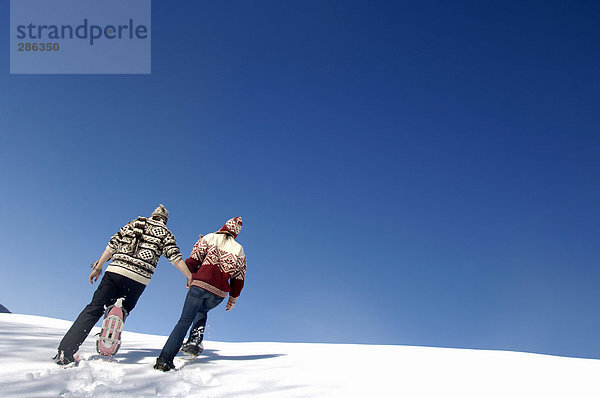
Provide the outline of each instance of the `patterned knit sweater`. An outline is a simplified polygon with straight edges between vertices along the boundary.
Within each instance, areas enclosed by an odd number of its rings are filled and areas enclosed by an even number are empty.
[[[193,275],[193,281],[192,285],[198,286],[215,294],[221,297],[226,297],[228,293],[235,298],[239,297],[243,288],[246,274],[246,259],[243,248],[235,239],[232,235],[221,232],[217,232],[208,234],[197,241],[192,250],[190,257],[185,261]]]
[[[139,217],[121,228],[119,232],[112,236],[106,249],[112,253],[112,261],[106,271],[120,274],[147,286],[153,274],[160,256],[164,255],[172,264],[182,257],[174,236],[162,222],[143,217]]]

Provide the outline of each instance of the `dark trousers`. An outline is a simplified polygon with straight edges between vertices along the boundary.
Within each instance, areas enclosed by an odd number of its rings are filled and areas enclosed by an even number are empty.
[[[138,300],[145,288],[145,285],[124,276],[110,272],[106,272],[94,294],[92,300],[83,310],[60,342],[58,349],[63,351],[68,355],[72,355],[77,351],[88,335],[96,323],[104,313],[105,307],[114,304],[118,298],[124,297],[123,308],[129,313],[135,306]]]
[[[191,286],[186,297],[182,311],[181,317],[171,333],[160,354],[160,357],[168,361],[172,361],[175,356],[178,352],[181,346],[187,332],[197,315],[200,313],[204,314],[204,319],[206,318],[206,314],[222,302],[223,298],[196,286]]]

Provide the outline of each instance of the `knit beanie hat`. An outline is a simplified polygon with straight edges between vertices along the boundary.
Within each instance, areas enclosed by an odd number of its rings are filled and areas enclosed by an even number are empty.
[[[233,236],[236,239],[241,230],[243,222],[241,217],[236,217],[227,221],[223,227],[221,228],[219,232],[227,232]]]
[[[161,204],[152,212],[151,217],[158,216],[162,218],[165,224],[167,223],[169,217],[169,213],[167,209],[165,208],[163,204]]]

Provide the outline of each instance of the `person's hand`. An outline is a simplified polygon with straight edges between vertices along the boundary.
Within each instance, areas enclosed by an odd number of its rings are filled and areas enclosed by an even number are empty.
[[[186,287],[188,290],[191,286],[193,281],[193,279],[191,275],[187,276],[186,275],[187,280],[186,285]]]
[[[230,311],[235,305],[237,298],[234,298],[230,296],[226,305],[226,311]]]
[[[92,285],[98,279],[102,272],[94,268],[91,273],[89,277],[89,280]]]

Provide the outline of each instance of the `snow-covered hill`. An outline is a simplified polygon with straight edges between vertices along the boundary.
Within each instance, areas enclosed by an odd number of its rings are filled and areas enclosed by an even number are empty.
[[[125,332],[122,348],[113,360],[107,360],[96,355],[93,337],[88,338],[80,350],[81,360],[79,367],[62,369],[51,361],[59,341],[71,322],[35,316],[13,314],[0,314],[0,396],[5,397],[247,397],[361,397],[367,396],[390,397],[487,397],[600,397],[600,361],[512,352],[395,346],[272,343],[241,343],[205,342],[205,353],[196,359],[179,356],[174,360],[178,370],[166,373],[155,371],[152,366],[167,337]]]

